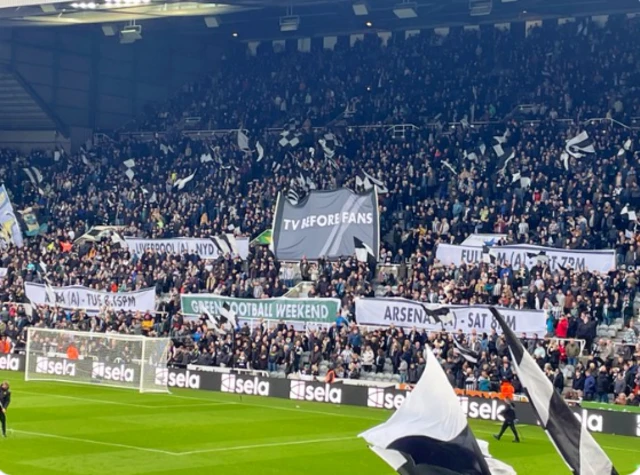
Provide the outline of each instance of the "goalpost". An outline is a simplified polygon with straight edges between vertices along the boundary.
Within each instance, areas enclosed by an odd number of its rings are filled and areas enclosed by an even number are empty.
[[[25,381],[53,381],[100,385],[120,388],[137,389],[141,392],[152,392],[169,393],[167,382],[167,364],[170,342],[170,338],[150,338],[138,335],[125,335],[113,333],[92,333],[29,327],[27,340]]]

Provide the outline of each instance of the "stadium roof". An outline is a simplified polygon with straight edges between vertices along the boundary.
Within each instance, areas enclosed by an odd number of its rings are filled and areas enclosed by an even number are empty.
[[[238,34],[239,39],[272,39],[343,34],[369,30],[388,31],[427,28],[431,27],[533,20],[558,17],[640,12],[640,3],[636,0],[419,0],[413,2],[406,0],[224,0],[220,3],[204,0],[179,1],[175,0],[88,0],[79,1],[41,0],[5,0],[0,11],[0,27],[16,26],[23,27],[38,26],[107,25],[122,26],[134,22],[142,22],[145,29],[167,29],[189,34],[224,35]],[[282,27],[283,16],[288,27]]]

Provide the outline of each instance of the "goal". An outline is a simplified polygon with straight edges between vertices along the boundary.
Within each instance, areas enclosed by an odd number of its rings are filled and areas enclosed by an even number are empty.
[[[25,381],[55,381],[98,385],[123,388],[137,389],[141,392],[157,392],[168,393],[167,376],[167,357],[170,346],[170,338],[149,338],[137,335],[124,335],[113,333],[104,334],[29,327],[27,340]]]

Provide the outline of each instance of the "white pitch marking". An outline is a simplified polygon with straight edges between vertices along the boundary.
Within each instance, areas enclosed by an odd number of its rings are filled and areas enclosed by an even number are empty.
[[[48,396],[67,399],[97,403],[116,405],[147,409],[165,409],[185,407],[192,407],[213,406],[237,404],[236,402],[225,402],[209,401],[209,403],[197,404],[186,404],[164,405],[157,405],[147,404],[149,405],[126,403],[100,399],[95,399],[82,397],[53,394],[49,394]],[[20,391],[21,394],[44,396],[44,394],[36,392]]]
[[[106,404],[117,405],[129,407],[144,408],[148,408],[148,405],[143,405],[127,403],[122,403],[122,402],[106,400],[81,397],[64,395],[52,394],[48,394],[46,395],[42,393],[25,391],[19,391],[20,394],[24,394],[42,396],[46,396],[67,399],[90,402]]]
[[[92,444],[113,447],[130,450],[134,450],[175,456],[180,454],[175,452],[165,451],[165,450],[133,446],[123,444],[99,441],[94,440],[58,435],[45,433],[17,430],[13,429],[13,432],[32,436],[57,439]]]
[[[230,451],[255,449],[264,448],[279,447],[310,444],[342,441],[349,440],[353,440],[357,438],[356,436],[350,436],[348,437],[344,437],[306,440],[288,442],[270,443],[250,445],[225,447],[183,452],[177,453],[177,455],[190,455],[204,453],[225,452]]]

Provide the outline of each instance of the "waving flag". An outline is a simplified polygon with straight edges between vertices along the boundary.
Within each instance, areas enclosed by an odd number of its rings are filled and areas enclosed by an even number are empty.
[[[581,132],[581,133],[567,141],[566,144],[565,149],[567,153],[576,158],[580,158],[588,153],[592,154],[596,152],[592,141],[586,131]]]
[[[454,391],[449,382],[441,366],[430,349],[425,349],[426,365],[424,372],[418,383],[402,405],[387,421],[359,435],[369,443],[372,450],[401,475],[492,475],[489,465],[467,422]],[[503,473],[516,474],[512,471]]]
[[[529,396],[529,401],[537,415],[540,423],[559,453],[574,475],[617,475],[617,472],[608,456],[593,438],[586,428],[578,420],[560,394],[554,390],[552,383],[545,375],[531,355],[527,352],[522,344],[497,310],[492,307],[491,312],[503,331],[519,380]]]

